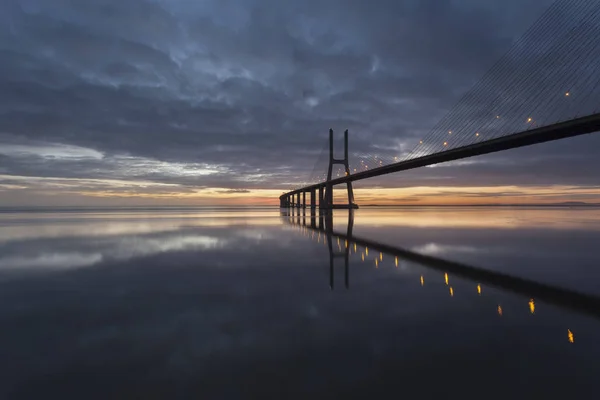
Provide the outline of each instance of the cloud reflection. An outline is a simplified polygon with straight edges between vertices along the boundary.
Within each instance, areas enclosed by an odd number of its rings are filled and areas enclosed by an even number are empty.
[[[43,269],[67,269],[75,267],[81,267],[95,264],[103,260],[103,254],[97,253],[91,253],[87,254],[79,253],[45,253],[33,256],[27,256],[5,257],[0,258],[0,270],[21,269],[34,269],[38,268]]]
[[[427,244],[413,247],[412,250],[419,253],[430,255],[436,255],[456,253],[476,253],[484,251],[488,253],[488,250],[484,250],[471,246],[450,245],[446,245],[434,243],[429,243]]]

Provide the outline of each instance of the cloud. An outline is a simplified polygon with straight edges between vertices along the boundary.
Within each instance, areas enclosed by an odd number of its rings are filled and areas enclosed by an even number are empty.
[[[327,129],[350,129],[351,154],[402,154],[438,120],[549,4],[551,0],[537,0],[524,7],[520,1],[494,2],[315,0],[294,3],[271,0],[210,0],[198,4],[187,1],[113,0],[72,1],[10,0],[0,5],[0,165],[2,175],[31,179],[9,178],[19,186],[46,185],[59,179],[80,180],[83,189],[92,182],[126,181],[170,185],[183,193],[217,187],[223,193],[239,193],[259,189],[286,190],[307,178],[314,171],[325,171]],[[504,184],[513,178],[519,183],[587,184],[599,183],[594,172],[600,165],[593,152],[597,138],[585,138],[560,146],[543,146],[504,155],[505,163],[492,156],[446,166],[442,175],[438,169],[389,177],[371,185],[395,186],[428,180],[433,184],[448,181]],[[556,157],[569,157],[559,168]],[[4,183],[3,190],[10,190],[15,183]]]
[[[228,190],[219,190],[218,193],[228,194],[243,193],[251,193],[251,191],[246,189],[232,189]]]

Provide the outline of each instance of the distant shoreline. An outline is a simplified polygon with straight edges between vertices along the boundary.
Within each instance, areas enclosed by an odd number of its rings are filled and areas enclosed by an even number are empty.
[[[134,211],[170,210],[172,211],[207,210],[211,209],[215,211],[261,209],[266,211],[280,207],[273,205],[154,205],[150,206],[146,205],[134,205],[130,206],[0,206],[0,213],[13,212],[47,212],[51,211],[60,212],[101,211],[125,211],[129,210]],[[430,204],[423,205],[417,204],[396,204],[392,205],[388,204],[384,205],[378,204],[359,204],[359,208],[388,208],[386,209],[398,208],[509,208],[600,208],[600,203],[570,202],[563,202],[561,203],[529,204]]]
[[[585,208],[596,207],[600,207],[600,203],[547,203],[543,204],[453,204],[441,204],[437,205],[433,204],[427,205],[407,204],[391,205],[382,205],[372,204],[358,205],[361,207],[390,207],[388,208],[397,207],[580,207]]]

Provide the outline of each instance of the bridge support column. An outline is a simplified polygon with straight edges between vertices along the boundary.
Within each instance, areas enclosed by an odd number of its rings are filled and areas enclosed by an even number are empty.
[[[323,186],[319,186],[318,191],[318,207],[320,208],[324,208],[324,188]]]
[[[333,185],[329,184],[327,184],[325,188],[324,199],[324,208],[329,209],[333,208]]]
[[[310,194],[310,205],[313,210],[316,206],[316,189],[311,189]]]
[[[303,191],[302,194],[302,207],[305,208],[306,208],[306,191]]]
[[[300,193],[299,191],[296,195],[296,207],[299,208],[301,207],[300,198]]]
[[[348,152],[348,130],[345,130],[344,135],[344,159],[334,159],[333,142],[333,129],[329,129],[330,154],[326,188],[325,192],[324,203],[319,206],[323,208],[331,209],[335,208],[354,209],[358,208],[354,201],[352,182],[348,181],[347,186],[348,204],[334,204],[333,197],[333,185],[328,183],[332,181],[333,164],[342,164],[344,167],[346,176],[350,176],[350,171],[348,159],[349,159]]]

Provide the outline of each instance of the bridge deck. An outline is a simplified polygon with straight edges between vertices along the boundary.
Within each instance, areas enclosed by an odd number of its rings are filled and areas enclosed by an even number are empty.
[[[600,112],[592,115],[562,122],[509,135],[502,137],[433,154],[413,159],[403,161],[338,178],[330,180],[330,184],[337,185],[388,174],[466,158],[481,155],[567,138],[600,131]],[[287,196],[324,187],[327,182],[322,182],[288,192],[282,196]]]

